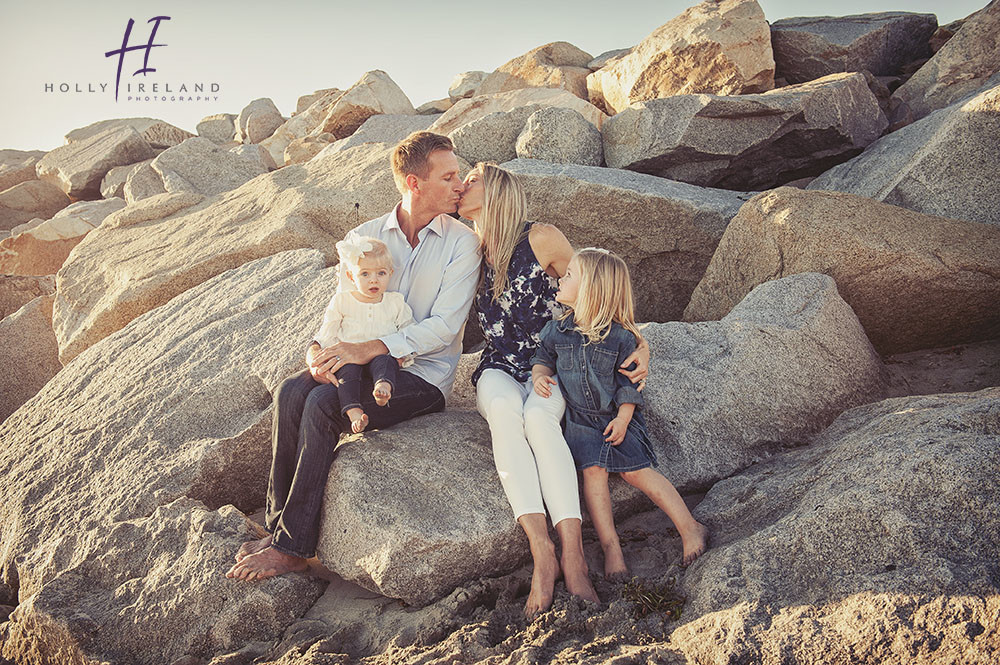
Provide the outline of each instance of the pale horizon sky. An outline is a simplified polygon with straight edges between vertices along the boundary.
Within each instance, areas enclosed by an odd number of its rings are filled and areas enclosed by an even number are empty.
[[[423,3],[377,0],[366,3],[243,0],[239,2],[119,0],[98,3],[0,0],[0,84],[4,102],[0,111],[0,149],[50,150],[63,144],[65,133],[103,119],[138,116],[159,118],[193,133],[202,117],[217,113],[237,113],[252,100],[269,96],[286,117],[294,111],[298,97],[321,88],[348,88],[368,70],[384,69],[416,106],[445,96],[455,74],[471,70],[490,71],[533,48],[554,41],[567,41],[595,56],[609,50],[631,46],[696,2],[691,0],[556,3],[543,0],[510,0],[505,3]],[[759,0],[768,21],[797,16],[835,16],[882,11],[910,11],[936,14],[941,25],[966,16],[988,4],[986,0],[843,1],[819,0],[807,4],[788,0]],[[146,44],[151,26],[147,21],[158,14],[172,17],[160,24],[155,43],[167,45],[152,49],[148,65],[158,70],[145,81],[157,80],[172,87],[219,84],[218,101],[127,101],[126,84],[143,82],[143,76],[130,76],[142,66],[143,50],[126,54],[118,102],[113,96],[118,56],[105,57],[103,53],[120,47],[129,17],[136,21],[129,45]],[[88,85],[99,91],[101,82],[107,84],[106,92],[86,92]],[[69,84],[70,92],[59,92],[60,84]],[[46,82],[54,85],[54,92],[45,92]]]

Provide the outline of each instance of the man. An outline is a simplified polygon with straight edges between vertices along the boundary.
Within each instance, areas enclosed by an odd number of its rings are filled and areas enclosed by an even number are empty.
[[[393,173],[403,200],[388,214],[365,223],[354,229],[361,235],[380,239],[388,246],[396,265],[388,289],[401,292],[413,312],[416,323],[394,334],[360,343],[339,342],[323,349],[315,340],[305,354],[308,368],[285,379],[276,390],[272,432],[272,464],[268,487],[265,523],[269,536],[242,545],[226,577],[253,580],[305,569],[316,548],[322,499],[337,440],[330,432],[350,432],[350,421],[341,411],[336,388],[328,378],[345,364],[364,365],[380,354],[416,358],[411,366],[401,370],[388,406],[376,407],[370,380],[362,385],[362,409],[370,416],[369,428],[387,427],[419,415],[443,410],[446,396],[450,393],[462,347],[461,335],[478,280],[481,256],[477,234],[447,214],[455,212],[464,189],[452,143],[447,137],[427,132],[416,132],[396,146],[392,158]],[[340,289],[348,284],[341,266]]]

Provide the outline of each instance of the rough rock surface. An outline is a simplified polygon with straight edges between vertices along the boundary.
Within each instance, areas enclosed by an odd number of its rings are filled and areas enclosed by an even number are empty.
[[[877,76],[898,74],[903,65],[931,55],[928,42],[937,27],[936,15],[905,12],[880,12],[837,17],[802,17],[782,19],[771,24],[771,41],[774,54],[776,76],[784,78],[790,83],[804,83],[833,73],[868,71]]]
[[[418,106],[415,110],[416,114],[421,115],[434,115],[443,113],[450,109],[453,103],[450,98],[447,97],[442,99],[432,100]]]
[[[464,581],[510,571],[528,555],[527,542],[512,515],[493,463],[488,426],[477,412],[448,411],[419,418],[386,430],[353,437],[343,444],[331,470],[324,499],[318,556],[321,562],[343,578],[387,596],[422,605],[449,592]],[[434,453],[417,454],[413,449],[413,441],[434,441]]]
[[[293,116],[303,112],[319,99],[331,93],[338,95],[345,92],[336,88],[330,88],[317,90],[313,93],[300,96],[297,101],[296,110]]]
[[[335,141],[328,151],[341,151],[367,143],[385,143],[393,146],[404,139],[413,132],[425,130],[440,116],[428,116],[401,114],[378,114],[370,117],[352,134],[348,137]]]
[[[294,115],[274,130],[273,134],[261,142],[262,147],[267,149],[276,165],[280,166],[286,163],[285,149],[294,142],[310,136],[311,132],[322,122],[333,105],[344,93],[336,89],[332,89],[317,97],[307,108]]]
[[[122,190],[126,203],[131,205],[138,201],[152,197],[166,192],[162,177],[152,166],[152,158],[139,163],[127,174]]]
[[[258,146],[248,145],[229,151],[202,137],[194,137],[175,147],[164,151],[152,161],[151,168],[159,174],[166,192],[192,191],[210,196],[234,189],[261,174],[273,169],[274,165],[266,151]]]
[[[600,166],[604,165],[602,134],[576,110],[550,107],[538,110],[529,116],[516,142],[516,156],[520,158],[535,159],[557,163],[570,163],[591,166]]]
[[[55,286],[54,276],[37,277],[33,276],[21,276],[0,274],[0,320],[19,310],[22,306],[40,296],[54,294]]]
[[[21,662],[89,662],[125,662],[149,665],[205,658],[263,640],[274,640],[321,595],[324,583],[296,574],[250,583],[227,579],[221,573],[231,564],[233,551],[244,541],[258,536],[244,516],[230,505],[211,511],[198,501],[182,498],[157,508],[150,516],[117,523],[95,535],[84,556],[17,608],[3,647],[3,656]]]
[[[0,240],[0,273],[27,275],[54,275],[62,265],[72,249],[79,243],[86,234],[101,224],[108,215],[125,207],[125,201],[119,197],[98,201],[80,201],[65,208],[48,220],[33,224],[29,228],[15,227],[10,237]]]
[[[629,264],[635,290],[638,319],[645,321],[662,321],[679,319],[695,287],[703,275],[729,221],[751,195],[698,187],[634,172],[574,165],[559,165],[533,160],[519,159],[502,165],[516,174],[528,192],[528,219],[555,224],[575,247],[600,246],[616,252]]]
[[[921,212],[953,218],[1000,225],[1000,180],[995,176],[1000,169],[1000,153],[996,148],[1000,143],[1000,77],[995,86],[968,100],[934,112],[919,121],[885,136],[871,145],[859,156],[826,172],[811,183],[809,189],[834,190],[857,194]]]
[[[495,112],[509,112],[525,106],[536,104],[541,107],[563,107],[577,110],[590,122],[599,129],[608,116],[591,104],[564,90],[548,88],[526,88],[509,92],[490,95],[478,95],[470,99],[462,99],[440,117],[429,127],[428,131],[449,135],[461,126]]]
[[[844,412],[809,448],[780,455],[714,486],[694,513],[713,529],[713,547],[684,574],[683,587],[689,599],[683,615],[694,619],[671,633],[670,645],[683,651],[689,662],[903,663],[989,663],[1000,648],[996,618],[1000,612],[1000,580],[995,553],[1000,547],[1000,493],[996,479],[1000,464],[1000,388],[974,393],[891,399]]]
[[[388,164],[391,145],[375,144],[319,156],[304,164],[288,167],[260,176],[236,189],[204,200],[192,192],[166,194],[141,201],[142,206],[132,205],[114,215],[79,244],[58,275],[59,292],[54,313],[54,325],[64,362],[141,314],[213,276],[251,260],[295,248],[314,247],[323,251],[331,263],[336,262],[334,245],[351,227],[392,210],[399,197]],[[169,253],[157,249],[169,245]]]
[[[587,85],[587,77],[591,71],[588,65],[594,57],[568,42],[553,42],[536,48],[506,63],[484,79],[476,90],[476,94],[490,94],[504,92],[529,87],[545,87],[566,89],[584,100],[588,100]]]
[[[8,231],[34,218],[48,218],[70,204],[70,199],[58,186],[43,180],[28,180],[15,185],[0,193],[0,230]]]
[[[647,325],[641,332],[651,345],[651,377],[643,393],[647,426],[656,447],[659,468],[681,492],[700,489],[784,448],[805,443],[847,409],[881,397],[884,384],[882,366],[854,313],[839,295],[832,278],[812,272],[764,283],[752,291],[722,321],[693,324],[675,322]]]
[[[970,392],[1000,385],[1000,339],[982,342],[897,354],[884,359],[889,381],[885,397],[897,397],[959,392]]]
[[[398,114],[415,115],[415,110],[405,94],[385,71],[375,70],[367,73],[332,104],[324,117],[311,133],[315,135],[323,133],[329,133],[340,139],[351,135],[370,117],[377,114]]]
[[[30,301],[14,313],[0,320],[0,338],[3,342],[0,346],[0,422],[5,419],[38,392],[62,367],[58,359],[58,346],[52,330],[51,321],[53,295],[42,295]]]
[[[893,99],[899,104],[892,119],[893,123],[914,121],[927,115],[933,111],[950,105],[982,88],[993,75],[1000,71],[1000,49],[997,44],[997,35],[1000,30],[1000,0],[992,0],[986,7],[967,19],[955,35],[918,71],[894,93]]]
[[[259,143],[273,134],[276,129],[284,123],[284,119],[271,99],[267,98],[260,98],[249,103],[238,115],[234,122],[235,134],[235,140],[241,143]]]
[[[235,140],[237,115],[225,113],[208,115],[200,121],[196,127],[198,135],[219,144],[226,144]]]
[[[929,216],[848,194],[782,188],[762,193],[743,206],[726,231],[704,277],[693,294],[684,320],[720,319],[755,286],[769,280],[805,271],[820,271],[834,277],[842,296],[858,315],[873,345],[883,355],[1000,337],[1000,310],[995,306],[1000,299],[1000,227]]]
[[[128,176],[142,166],[151,163],[153,159],[148,159],[136,164],[125,165],[112,168],[101,181],[101,194],[103,198],[110,199],[115,197],[124,199],[125,195],[124,191]]]
[[[516,144],[529,116],[542,107],[536,105],[529,105],[506,111],[491,113],[461,126],[449,135],[455,147],[455,153],[472,164],[483,161],[505,162],[517,158]]]
[[[38,178],[34,164],[45,155],[45,151],[27,151],[4,149],[0,149],[0,193],[20,183]]]
[[[449,87],[449,97],[452,102],[456,102],[460,99],[471,97],[475,94],[476,90],[482,82],[489,74],[483,71],[468,71],[457,74],[452,81]]]
[[[618,49],[607,51],[597,56],[588,63],[588,68],[594,71],[602,68],[616,60],[629,54],[634,47]]]
[[[706,95],[682,95],[636,103],[609,119],[603,126],[605,159],[610,167],[631,169],[697,185],[741,189],[767,189],[792,180],[817,175],[854,156],[881,136],[888,123],[862,73],[843,73],[757,95],[725,96]]]
[[[109,129],[125,127],[132,127],[141,135],[152,148],[167,148],[178,144],[195,135],[158,119],[140,117],[142,118],[124,118],[99,121],[85,127],[74,130],[65,135],[66,144],[87,140]]]
[[[37,163],[36,168],[39,178],[53,183],[74,199],[100,199],[100,184],[105,175],[114,167],[136,163],[155,156],[155,151],[141,134],[129,125],[113,125],[102,131],[49,152]]]
[[[629,54],[611,62],[588,76],[587,83],[591,102],[603,110],[616,114],[632,103],[680,94],[706,93],[728,95],[763,92],[774,87],[774,64],[769,27],[757,0],[706,0],[684,12],[656,30],[634,47]]]
[[[332,144],[335,140],[332,134],[325,133],[317,136],[309,136],[291,141],[285,149],[283,159],[284,165],[295,164],[300,164],[310,160],[328,146]]]

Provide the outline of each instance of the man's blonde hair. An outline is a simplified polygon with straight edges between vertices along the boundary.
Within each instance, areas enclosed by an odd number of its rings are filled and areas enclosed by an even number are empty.
[[[397,188],[401,194],[406,194],[406,176],[413,174],[422,179],[426,179],[429,174],[430,165],[428,160],[431,153],[438,150],[445,150],[454,151],[454,146],[451,140],[446,136],[425,131],[418,131],[412,133],[395,147],[391,159],[392,170]]]
[[[492,298],[495,303],[508,286],[508,267],[515,248],[524,236],[524,226],[527,215],[527,199],[523,188],[515,175],[491,162],[479,162],[470,173],[479,173],[484,185],[483,204],[475,229],[480,238],[485,258],[494,270],[494,280],[492,290]]]
[[[578,251],[574,257],[579,275],[579,286],[575,303],[563,316],[575,315],[576,330],[586,337],[589,342],[602,342],[610,332],[612,323],[617,322],[636,336],[637,344],[641,338],[634,316],[634,302],[629,270],[623,259],[607,250],[598,248],[586,248]]]

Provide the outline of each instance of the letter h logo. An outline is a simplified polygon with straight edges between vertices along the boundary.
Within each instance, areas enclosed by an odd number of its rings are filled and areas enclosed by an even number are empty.
[[[170,16],[157,16],[150,19],[146,23],[151,23],[155,21],[150,34],[148,43],[144,45],[129,46],[128,42],[131,31],[134,24],[134,20],[130,18],[127,25],[122,44],[120,49],[106,52],[104,56],[109,57],[118,53],[119,59],[116,81],[116,100],[117,102],[121,74],[125,52],[140,50],[146,50],[142,68],[134,72],[133,76],[140,73],[145,74],[149,72],[155,72],[156,68],[148,68],[148,61],[152,47],[166,46],[166,44],[155,44],[154,40],[156,32],[162,20],[170,20]]]

